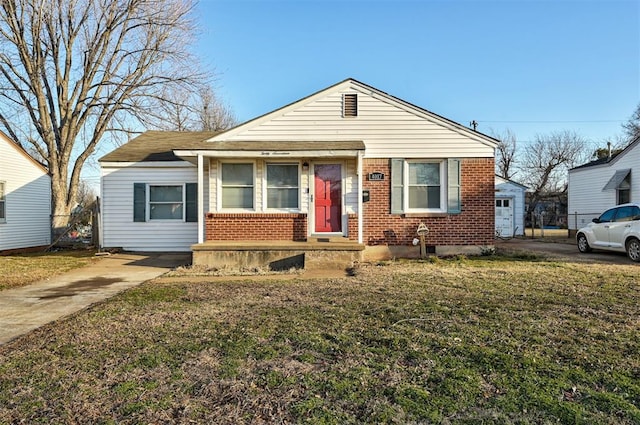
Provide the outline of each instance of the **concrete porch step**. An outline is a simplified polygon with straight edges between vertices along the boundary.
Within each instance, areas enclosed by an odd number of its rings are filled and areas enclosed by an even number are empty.
[[[349,239],[343,236],[325,236],[315,235],[307,238],[307,242],[312,243],[339,243],[352,244],[356,244],[356,242]]]
[[[365,245],[341,238],[341,242],[319,241],[295,242],[291,241],[210,241],[192,246],[193,258],[193,264],[211,267],[268,267],[273,270],[286,269],[292,267],[303,268],[307,270],[328,269],[345,269],[352,266],[354,262],[361,261]]]

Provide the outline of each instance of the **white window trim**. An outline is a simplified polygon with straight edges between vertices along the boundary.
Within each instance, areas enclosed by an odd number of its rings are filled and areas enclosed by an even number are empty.
[[[443,159],[404,159],[405,166],[403,168],[403,181],[406,182],[403,186],[403,210],[407,213],[447,213],[447,189],[448,185],[446,165],[447,167],[447,161]],[[440,208],[409,208],[409,163],[434,163],[439,164],[440,182]]]
[[[145,196],[146,204],[145,218],[146,222],[151,222],[155,223],[162,222],[173,223],[186,221],[186,184],[182,183],[147,183],[145,188],[146,192]],[[182,202],[182,217],[174,219],[151,219],[151,204],[160,204],[160,202],[151,202],[150,195],[150,189],[153,185],[154,187],[161,186],[170,186],[181,187]],[[166,202],[169,203],[174,203],[172,202]]]
[[[237,160],[226,160],[218,162],[218,169],[216,182],[217,194],[217,209],[219,212],[232,213],[240,213],[257,212],[257,168],[256,161],[250,160],[239,159]],[[224,163],[239,164],[253,164],[253,208],[223,208],[222,205],[223,192],[222,179],[222,166]]]
[[[265,212],[276,213],[297,213],[301,211],[302,199],[301,193],[302,181],[301,161],[265,161],[264,166],[264,170],[262,178],[263,183],[262,188],[263,209]],[[269,208],[268,203],[268,165],[297,165],[298,173],[298,208]]]

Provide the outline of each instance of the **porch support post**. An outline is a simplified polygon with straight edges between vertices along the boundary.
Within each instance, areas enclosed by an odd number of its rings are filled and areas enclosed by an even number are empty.
[[[358,213],[357,217],[358,223],[358,243],[361,244],[363,243],[363,162],[363,152],[358,150],[357,161],[358,190]]]
[[[204,190],[203,177],[204,173],[203,164],[203,155],[198,153],[197,158],[197,177],[198,199],[198,243],[200,244],[204,242]]]

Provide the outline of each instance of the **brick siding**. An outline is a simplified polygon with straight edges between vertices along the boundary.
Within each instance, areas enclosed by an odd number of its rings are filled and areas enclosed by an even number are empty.
[[[461,160],[462,214],[444,214],[440,216],[419,215],[415,216],[400,214],[390,215],[391,176],[389,159],[365,159],[363,165],[363,190],[370,190],[370,201],[364,204],[364,219],[363,242],[368,245],[409,245],[417,235],[416,230],[419,224],[424,222],[430,231],[427,237],[427,244],[439,246],[446,245],[489,245],[494,243],[494,158],[475,158]],[[373,172],[381,172],[385,174],[385,181],[367,181],[366,176]]]
[[[363,204],[363,242],[368,245],[410,245],[416,236],[416,229],[420,223],[425,223],[430,230],[426,243],[433,246],[472,245],[490,245],[494,243],[494,158],[474,158],[461,160],[462,212],[459,214],[423,215],[400,214],[390,215],[390,190],[391,176],[389,159],[365,159],[363,165],[363,190],[370,190],[370,201]],[[302,241],[307,239],[308,218],[306,213],[263,214],[259,213],[206,213],[206,240],[226,241],[235,240],[279,240]],[[357,214],[348,214],[348,238],[357,242],[358,236]],[[373,172],[382,172],[385,176],[384,181],[367,181],[366,176]]]
[[[206,240],[226,241],[239,240],[276,240],[305,241],[307,236],[307,214],[295,213],[262,214],[256,213],[241,213],[237,214],[225,213],[207,213],[205,222],[206,228]]]

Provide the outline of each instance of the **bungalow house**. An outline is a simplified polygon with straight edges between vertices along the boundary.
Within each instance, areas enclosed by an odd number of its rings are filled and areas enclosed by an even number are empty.
[[[48,171],[44,166],[33,158],[20,146],[4,133],[0,131],[0,252],[6,253],[15,251],[30,250],[47,247],[51,241],[51,183]]]
[[[322,251],[326,259],[327,251],[352,250],[355,259],[384,258],[418,255],[420,247],[414,245],[419,225],[427,226],[426,246],[437,254],[477,252],[494,244],[494,139],[355,80],[349,79],[224,132],[147,132],[101,158],[102,246],[136,250],[193,250],[194,263],[217,264],[241,251],[261,252],[298,250],[308,256],[310,251]]]
[[[569,170],[568,181],[568,226],[571,234],[575,234],[576,230],[584,226],[607,209],[616,205],[631,202],[640,202],[640,137],[636,139],[621,151],[603,157]]]
[[[527,187],[516,182],[496,175],[495,178],[495,226],[496,236],[501,237],[523,236],[525,227],[524,223],[525,207],[525,195]]]

